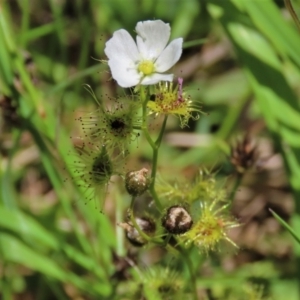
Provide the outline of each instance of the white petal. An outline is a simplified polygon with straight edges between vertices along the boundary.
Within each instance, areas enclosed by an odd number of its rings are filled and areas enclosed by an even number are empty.
[[[136,68],[137,67],[131,67],[125,62],[121,59],[112,59],[108,61],[108,64],[111,70],[112,76],[117,82],[120,86],[124,88],[131,87],[136,85],[140,82],[141,76],[138,72]]]
[[[170,36],[170,25],[160,20],[156,20],[154,21],[150,21],[138,22],[136,28],[135,28],[138,35],[136,39],[138,48],[141,55],[143,59],[155,60],[159,56],[166,46],[169,40]]]
[[[134,40],[131,36],[126,30],[122,29],[121,29],[115,32],[114,33],[112,38],[106,42],[106,46],[104,50],[105,53],[109,59],[120,57],[125,60],[131,61],[135,63],[140,59],[139,53],[136,44]]]
[[[133,39],[130,35],[126,30],[121,29],[115,32],[113,36],[110,40],[106,42],[106,46],[104,50],[109,60],[108,61],[111,70],[112,76],[118,83],[121,87],[130,87],[136,85],[140,80],[140,76],[137,71],[137,64],[140,58],[138,50],[136,45]]]
[[[182,45],[183,41],[182,37],[177,39],[173,40],[165,49],[158,58],[155,63],[155,70],[158,72],[164,72],[170,69],[179,59],[182,53]]]
[[[141,82],[142,85],[150,85],[155,84],[161,81],[173,81],[173,74],[161,74],[155,73],[149,76],[146,76]]]

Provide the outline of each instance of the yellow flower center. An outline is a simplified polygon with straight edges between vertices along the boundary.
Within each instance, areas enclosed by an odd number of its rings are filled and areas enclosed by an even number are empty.
[[[143,61],[139,64],[138,69],[141,72],[145,75],[149,75],[153,73],[154,73],[154,63],[151,61],[146,61],[148,60],[144,61]]]

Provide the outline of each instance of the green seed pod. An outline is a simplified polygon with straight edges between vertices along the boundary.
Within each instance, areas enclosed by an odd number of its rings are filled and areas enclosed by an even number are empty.
[[[177,205],[170,207],[167,211],[167,212],[162,219],[162,225],[169,233],[174,234],[182,234],[188,231],[191,227],[193,223],[193,221],[190,215],[184,207]]]
[[[148,176],[147,177],[148,171],[146,168],[142,168],[141,170],[137,171],[131,171],[126,174],[125,179],[125,186],[128,193],[133,196],[137,196],[141,195],[148,189],[150,182],[150,180]]]

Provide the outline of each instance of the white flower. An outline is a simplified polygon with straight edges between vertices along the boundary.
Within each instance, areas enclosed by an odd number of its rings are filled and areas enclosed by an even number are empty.
[[[108,58],[108,63],[111,70],[112,76],[118,83],[122,87],[131,87],[139,84],[146,85],[156,84],[160,81],[173,81],[173,74],[162,74],[170,69],[179,59],[181,55],[183,39],[179,38],[174,40],[167,46],[170,36],[170,26],[159,19],[154,21],[150,21],[138,22],[136,28],[137,35],[136,39],[136,43],[129,33],[123,29],[114,32],[113,37],[106,43],[105,52]]]

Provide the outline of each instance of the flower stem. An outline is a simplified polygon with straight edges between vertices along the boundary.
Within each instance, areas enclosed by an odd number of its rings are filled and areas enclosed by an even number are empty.
[[[155,140],[155,144],[158,148],[160,146],[164,131],[165,131],[165,129],[168,117],[166,114],[164,117],[164,119],[160,133],[156,141]]]
[[[159,211],[161,211],[162,207],[155,189],[155,182],[157,169],[158,153],[162,138],[165,128],[167,120],[167,117],[164,118],[163,124],[161,130],[157,139],[155,142],[151,139],[148,129],[147,124],[147,110],[148,94],[148,90],[147,90],[142,86],[140,90],[140,95],[142,103],[143,103],[142,108],[143,113],[142,122],[142,130],[148,142],[151,147],[153,152],[152,161],[151,182],[149,189],[150,192],[154,200],[156,206]]]
[[[192,290],[193,290],[193,296],[194,300],[197,300],[198,298],[197,289],[197,285],[195,273],[194,273],[192,265],[188,251],[186,251],[186,249],[182,247],[179,247],[179,250],[181,254],[183,259],[184,259],[186,263],[190,274]]]
[[[151,238],[141,230],[135,219],[134,213],[133,210],[134,205],[135,197],[132,197],[129,210],[129,217],[132,224],[138,232],[142,238],[144,238],[148,243],[151,239]]]
[[[140,229],[139,225],[137,223],[135,218],[133,209],[134,205],[135,198],[133,197],[132,197],[129,210],[129,217],[132,224],[138,232],[140,236],[148,242],[152,242],[160,245],[164,245],[164,241],[162,239],[158,238],[152,237],[148,235]]]
[[[145,136],[152,149],[156,148],[156,146],[150,136],[147,125],[147,108],[148,96],[147,98],[148,93],[144,87],[142,86],[140,89],[140,95],[142,103],[142,114],[143,112],[142,121],[142,129],[143,133]]]

